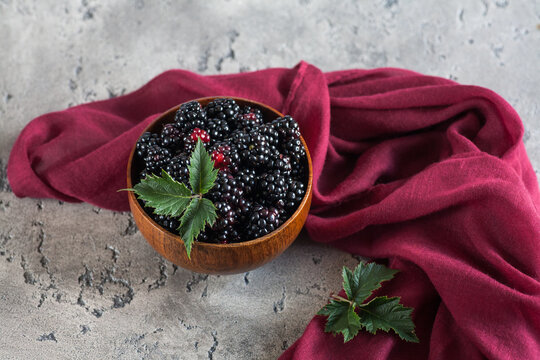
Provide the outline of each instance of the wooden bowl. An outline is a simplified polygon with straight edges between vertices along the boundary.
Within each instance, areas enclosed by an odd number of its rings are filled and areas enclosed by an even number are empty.
[[[293,243],[300,232],[306,220],[310,208],[312,196],[312,162],[304,139],[300,137],[305,148],[309,171],[309,177],[305,195],[298,208],[290,218],[274,231],[262,237],[241,243],[221,244],[204,243],[195,241],[192,246],[191,259],[188,259],[184,245],[181,237],[167,231],[160,226],[144,211],[133,192],[128,192],[130,207],[139,230],[152,247],[166,259],[179,266],[196,272],[210,274],[229,274],[245,272],[258,267],[274,259]],[[132,188],[135,180],[143,167],[142,161],[134,156],[136,149],[134,145],[130,155],[127,172],[127,188]],[[167,111],[148,126],[144,131],[156,132],[161,131],[163,125],[174,121],[175,114],[180,105]],[[255,106],[261,110],[265,119],[283,116],[280,112],[266,105],[245,99],[233,98],[241,106],[249,105]],[[196,99],[201,105],[205,105],[218,97],[208,97],[206,98]]]

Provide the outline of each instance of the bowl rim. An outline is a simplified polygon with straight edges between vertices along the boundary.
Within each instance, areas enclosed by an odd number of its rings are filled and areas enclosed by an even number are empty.
[[[194,241],[192,245],[192,252],[195,247],[201,246],[205,248],[220,248],[218,249],[246,247],[264,242],[268,240],[288,226],[299,214],[309,200],[312,191],[313,173],[311,157],[306,142],[300,134],[300,139],[306,152],[309,173],[306,191],[302,200],[293,214],[279,227],[273,231],[261,237],[242,242],[224,244],[210,243]],[[151,127],[162,118],[179,109],[181,105],[193,101],[210,101],[221,98],[228,98],[254,104],[267,109],[281,117],[285,116],[281,112],[268,105],[252,100],[244,98],[231,96],[208,96],[206,97],[198,98],[181,103],[163,112],[148,124],[141,133],[137,139]],[[164,229],[151,218],[141,206],[133,191],[128,191],[128,196],[133,198],[133,203],[140,211],[143,217],[159,230],[185,245],[181,236],[172,233]],[[136,149],[136,141],[130,153],[127,169],[127,184],[128,188],[132,188],[131,167]]]

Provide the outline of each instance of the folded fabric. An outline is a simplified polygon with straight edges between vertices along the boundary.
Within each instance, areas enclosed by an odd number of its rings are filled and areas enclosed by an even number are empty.
[[[306,226],[311,238],[355,254],[383,261],[401,272],[377,293],[401,297],[403,305],[415,308],[413,315],[420,344],[405,343],[392,333],[369,334],[364,331],[344,345],[342,337],[324,333],[325,317],[315,316],[302,336],[282,355],[282,359],[481,359],[540,359],[540,195],[537,180],[522,143],[523,126],[516,112],[501,97],[489,90],[398,69],[353,70],[325,73],[303,61],[293,69],[272,69],[234,75],[202,76],[186,71],[174,70],[163,73],[135,92],[118,98],[83,105],[37,117],[22,131],[12,150],[8,166],[8,177],[15,195],[87,202],[107,209],[126,211],[128,207],[126,194],[116,190],[125,187],[125,173],[129,152],[146,125],[165,110],[190,99],[215,95],[244,97],[265,103],[295,117],[312,155],[314,174],[313,204]]]

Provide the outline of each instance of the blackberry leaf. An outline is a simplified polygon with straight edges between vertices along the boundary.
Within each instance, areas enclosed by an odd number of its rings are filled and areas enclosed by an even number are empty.
[[[141,200],[145,201],[145,206],[154,208],[154,213],[167,216],[178,217],[182,215],[189,203],[192,197],[192,193],[185,185],[174,180],[166,171],[162,170],[161,177],[154,175],[149,175],[139,183],[134,186],[133,190]]]
[[[331,332],[335,334],[342,333],[344,337],[344,342],[348,342],[358,333],[362,326],[359,316],[354,310],[354,304],[344,301],[331,300],[331,302],[322,308],[317,314],[328,316],[328,319],[325,328],[325,332]]]
[[[185,246],[188,258],[190,258],[192,244],[195,239],[208,223],[211,227],[215,222],[217,216],[215,211],[215,207],[211,201],[205,198],[194,197],[191,201],[181,219],[181,223],[178,230]]]
[[[343,271],[343,286],[348,298],[357,304],[361,304],[371,295],[373,291],[381,287],[382,282],[392,279],[398,271],[375,263],[369,263],[367,264],[361,263],[352,271],[344,266]]]
[[[189,178],[190,184],[193,192],[197,194],[205,194],[212,188],[217,177],[218,170],[214,168],[214,164],[210,156],[203,146],[203,142],[199,138],[190,159],[190,163],[188,167],[190,173]]]
[[[415,326],[411,317],[413,308],[408,308],[399,303],[400,297],[389,298],[385,296],[375,298],[368,303],[362,304],[373,292],[381,286],[381,282],[391,279],[397,271],[374,263],[366,264],[362,262],[352,271],[344,266],[342,273],[343,277],[343,285],[347,298],[332,294],[332,300],[316,314],[328,316],[325,331],[335,334],[341,333],[344,337],[344,342],[350,341],[363,328],[373,334],[379,329],[387,332],[391,329],[402,339],[409,342],[420,342],[414,332]]]
[[[399,304],[400,298],[396,297],[389,298],[385,296],[383,297],[378,297],[366,304],[359,306],[359,318],[361,323],[370,333],[374,334],[379,329],[387,332],[391,329],[402,339],[409,342],[420,342],[414,331],[414,324],[411,318],[412,309]]]

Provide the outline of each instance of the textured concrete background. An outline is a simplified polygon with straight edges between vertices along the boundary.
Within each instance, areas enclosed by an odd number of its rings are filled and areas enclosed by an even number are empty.
[[[115,213],[83,204],[73,205],[50,200],[18,199],[10,192],[5,179],[5,164],[12,145],[21,129],[35,116],[85,102],[113,97],[134,90],[165,69],[182,68],[206,74],[237,72],[280,66],[293,67],[301,58],[326,70],[396,66],[490,88],[503,95],[517,110],[527,127],[524,140],[535,170],[540,171],[540,2],[533,0],[459,0],[447,2],[390,0],[336,2],[323,0],[275,1],[103,1],[0,1],[0,359],[58,358],[179,359],[274,359],[297,338],[331,291],[340,290],[340,267],[356,265],[355,257],[300,239],[277,260],[255,271],[235,276],[203,276],[179,269],[159,257],[138,233],[129,214]]]

